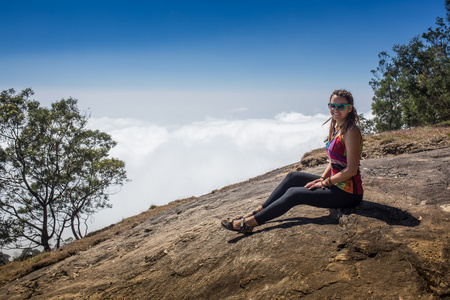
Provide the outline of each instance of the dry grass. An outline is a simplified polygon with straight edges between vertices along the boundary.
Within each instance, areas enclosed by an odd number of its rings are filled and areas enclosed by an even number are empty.
[[[425,127],[420,127],[404,130],[392,131],[369,135],[364,137],[364,143],[363,158],[373,158],[407,153],[411,153],[446,147],[450,147],[450,126],[429,126]]]
[[[87,237],[75,241],[57,250],[49,252],[45,252],[25,260],[21,261],[14,261],[4,266],[0,267],[0,286],[30,273],[41,268],[48,266],[63,260],[68,257],[83,251],[127,230],[133,228],[152,217],[157,215],[163,212],[174,208],[188,202],[192,201],[195,197],[185,199],[177,200],[163,206],[153,206],[148,210],[143,212],[138,215],[127,218],[117,223],[95,232],[90,233]]]
[[[439,126],[432,126],[420,127],[404,130],[390,131],[364,136],[363,159],[375,158],[430,150],[439,148],[450,147],[450,125],[441,125]],[[327,162],[328,159],[325,148],[320,148],[304,154],[300,162],[294,166],[295,171],[315,166]]]
[[[177,200],[163,206],[154,206],[138,215],[127,218],[118,223],[92,233],[82,239],[73,242],[55,251],[40,254],[36,256],[23,261],[14,261],[4,266],[0,267],[0,286],[19,278],[36,270],[53,264],[87,249],[100,243],[120,233],[135,227],[150,218],[168,210],[172,209],[196,199],[193,197],[187,199]],[[450,126],[432,126],[411,129],[387,132],[365,136],[363,158],[370,158],[422,151],[450,146]],[[305,154],[300,163],[294,165],[294,169],[302,169],[324,163],[328,160],[324,148],[314,150]]]

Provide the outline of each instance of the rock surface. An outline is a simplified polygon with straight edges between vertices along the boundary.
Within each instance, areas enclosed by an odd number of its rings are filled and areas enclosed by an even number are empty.
[[[252,235],[242,235],[220,228],[221,219],[250,211],[260,205],[288,172],[294,169],[294,165],[284,167],[239,184],[233,185],[197,198],[190,202],[151,218],[130,230],[53,265],[38,270],[0,288],[0,299],[279,299],[432,299],[450,299],[450,147],[436,150],[390,157],[363,160],[361,164],[365,193],[363,204],[351,211],[334,211],[298,205],[283,216],[255,229]],[[320,174],[325,166],[317,166],[304,171]]]

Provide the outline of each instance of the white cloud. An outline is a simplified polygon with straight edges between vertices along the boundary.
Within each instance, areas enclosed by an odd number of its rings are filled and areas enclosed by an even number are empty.
[[[372,110],[365,112],[362,113],[365,119],[370,120],[374,119],[375,115],[374,115]]]
[[[271,119],[253,119],[241,120],[209,119],[180,126],[168,127],[130,119],[92,119],[91,127],[107,132],[119,143],[110,154],[126,162],[128,176],[133,181],[125,185],[119,193],[111,197],[114,207],[96,214],[93,229],[100,228],[148,209],[152,204],[161,205],[177,199],[205,194],[215,189],[250,178],[279,167],[298,161],[305,152],[322,146],[328,126],[321,126],[327,117],[321,114],[309,116],[298,113],[280,113]]]
[[[146,122],[130,119],[118,119],[102,118],[100,119],[91,119],[91,127],[99,129],[102,131],[109,133],[118,144],[111,152],[112,156],[119,157],[124,160],[129,164],[135,165],[139,165],[141,159],[149,155],[161,145],[168,141],[170,134],[167,128],[160,126],[146,123]]]

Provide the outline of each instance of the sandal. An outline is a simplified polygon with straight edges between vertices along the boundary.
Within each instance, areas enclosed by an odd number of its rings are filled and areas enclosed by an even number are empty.
[[[236,231],[239,233],[247,234],[252,233],[253,227],[249,227],[246,223],[244,219],[245,218],[237,219],[233,219],[230,221],[229,222],[230,218],[226,218],[228,219],[224,220],[221,222],[222,226],[229,230]],[[238,229],[234,228],[234,221],[240,221],[240,226]]]

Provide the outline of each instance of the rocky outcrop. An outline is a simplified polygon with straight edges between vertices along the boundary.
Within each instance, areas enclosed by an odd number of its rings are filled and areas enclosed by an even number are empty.
[[[231,186],[197,198],[178,207],[153,217],[133,228],[56,264],[38,270],[0,288],[1,299],[256,299],[416,299],[450,299],[450,175],[450,148],[390,157],[365,160],[361,162],[365,191],[364,202],[354,210],[334,211],[305,206],[297,206],[281,217],[255,229],[252,235],[241,235],[221,228],[220,219],[250,211],[259,205],[294,166],[287,166],[242,183]],[[320,175],[323,165],[305,170]]]

